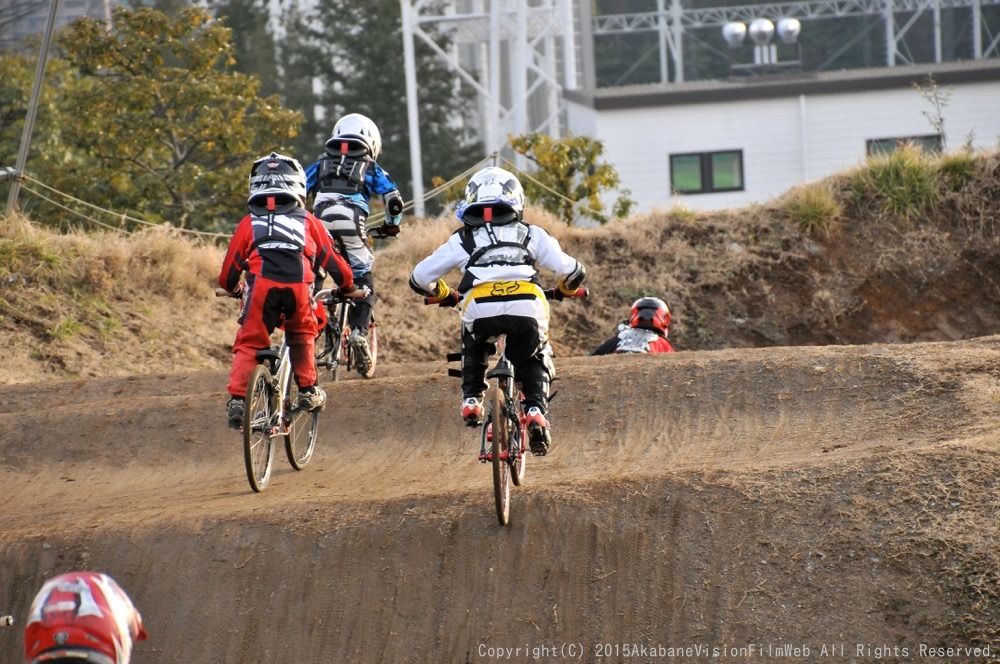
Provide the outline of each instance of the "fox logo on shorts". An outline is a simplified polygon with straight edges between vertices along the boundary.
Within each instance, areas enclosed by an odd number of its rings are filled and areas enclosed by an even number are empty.
[[[512,294],[518,289],[518,282],[494,282],[492,285],[492,290],[491,295],[498,296],[504,296]]]

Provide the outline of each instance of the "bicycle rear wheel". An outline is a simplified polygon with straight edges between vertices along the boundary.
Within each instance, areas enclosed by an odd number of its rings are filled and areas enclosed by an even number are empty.
[[[309,462],[314,452],[318,431],[319,411],[310,411],[298,408],[298,388],[293,384],[290,389],[289,403],[286,407],[290,413],[288,433],[285,437],[285,448],[288,459],[292,467],[297,470],[302,470]]]
[[[494,493],[497,518],[500,525],[507,525],[509,521],[510,499],[510,465],[504,457],[509,450],[510,430],[510,419],[507,412],[504,396],[498,385],[494,385],[492,389],[490,422],[492,439],[492,461]]]
[[[377,361],[378,343],[377,324],[374,319],[373,319],[369,326],[369,331],[368,338],[370,357],[370,365],[368,371],[362,375],[364,378],[369,379],[373,377],[375,372]]]
[[[314,355],[318,372],[327,372],[332,380],[336,380],[336,371],[339,358],[339,345],[335,342],[339,341],[339,336],[336,332],[334,321],[336,312],[327,310],[328,322],[321,330],[314,346]]]
[[[274,443],[272,432],[274,416],[274,406],[272,380],[269,368],[265,365],[258,365],[253,370],[250,376],[244,410],[243,432],[245,465],[250,486],[256,492],[262,491],[269,483],[273,463]]]

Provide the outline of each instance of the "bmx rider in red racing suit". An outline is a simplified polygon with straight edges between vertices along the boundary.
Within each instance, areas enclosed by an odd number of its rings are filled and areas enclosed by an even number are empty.
[[[306,175],[300,163],[293,158],[273,153],[254,162],[249,179],[248,214],[240,221],[229,244],[218,280],[219,285],[229,293],[242,296],[243,304],[239,319],[240,326],[233,347],[234,356],[228,387],[227,417],[230,427],[240,427],[249,376],[257,362],[256,353],[271,346],[270,336],[279,324],[283,326],[299,391],[299,406],[312,410],[324,408],[326,395],[316,383],[314,341],[318,332],[311,296],[315,267],[324,269],[347,295],[354,295],[352,271],[344,259],[336,252],[322,223],[306,209]],[[246,272],[246,289],[242,290],[239,277]]]

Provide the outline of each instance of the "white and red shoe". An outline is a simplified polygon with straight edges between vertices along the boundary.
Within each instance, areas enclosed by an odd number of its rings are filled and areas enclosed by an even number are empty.
[[[545,456],[551,443],[551,438],[548,430],[549,424],[539,408],[535,406],[530,407],[525,415],[525,420],[527,428],[530,448],[532,453],[536,456]]]
[[[461,415],[467,426],[472,427],[478,426],[482,424],[484,417],[483,403],[481,398],[469,397],[463,400],[461,411]]]

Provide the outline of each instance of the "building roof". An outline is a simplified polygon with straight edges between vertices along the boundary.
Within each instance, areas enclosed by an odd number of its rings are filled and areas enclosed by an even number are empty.
[[[655,106],[753,100],[805,95],[850,93],[897,88],[911,88],[916,84],[926,85],[929,75],[939,85],[978,82],[1000,83],[1000,57],[976,60],[831,71],[779,73],[737,77],[721,80],[706,80],[669,84],[650,84],[590,89],[564,90],[563,95],[569,101],[598,110],[619,110]]]

